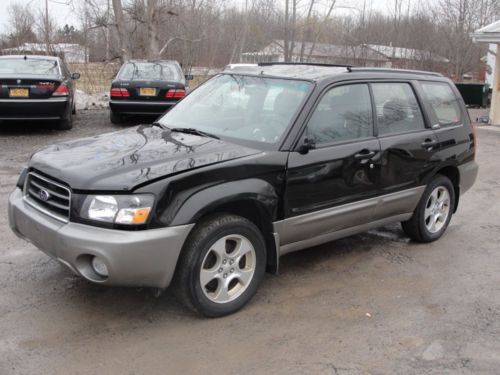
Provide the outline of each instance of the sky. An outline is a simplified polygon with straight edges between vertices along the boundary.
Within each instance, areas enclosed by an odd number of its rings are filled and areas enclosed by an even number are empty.
[[[76,27],[79,26],[77,16],[71,6],[66,5],[70,0],[49,0],[49,12],[58,23],[60,27],[67,23]],[[7,10],[10,4],[17,3],[25,5],[25,4],[29,4],[30,8],[36,11],[42,11],[45,6],[45,0],[0,0],[0,33],[3,34],[8,33],[8,20],[9,16]],[[388,12],[388,8],[393,1],[394,0],[366,0],[367,4],[372,3],[373,8],[382,12]],[[351,7],[362,7],[363,0],[340,0],[339,5],[345,5]],[[336,12],[348,12],[353,11],[340,8]],[[237,3],[244,3],[244,0],[231,0]],[[82,0],[73,0],[77,2]]]

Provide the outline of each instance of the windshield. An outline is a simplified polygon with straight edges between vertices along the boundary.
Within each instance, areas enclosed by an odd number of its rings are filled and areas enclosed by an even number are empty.
[[[310,89],[312,84],[304,81],[289,80],[224,74],[213,78],[195,90],[163,116],[159,121],[162,125],[172,128],[192,128],[219,136],[226,136],[239,139],[269,143],[275,143],[280,140]]]
[[[157,80],[178,81],[182,81],[183,77],[179,67],[173,63],[157,62],[128,62],[123,66],[118,75],[118,79],[125,80]]]
[[[56,60],[34,59],[30,59],[29,57],[26,59],[22,58],[10,59],[0,59],[0,74],[12,74],[35,75],[58,75],[59,73],[58,65]]]

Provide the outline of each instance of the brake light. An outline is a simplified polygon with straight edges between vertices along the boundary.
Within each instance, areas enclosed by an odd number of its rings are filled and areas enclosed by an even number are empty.
[[[57,88],[52,95],[53,96],[68,96],[69,94],[69,88],[64,84],[60,84]]]
[[[184,89],[169,89],[165,95],[166,98],[182,99],[181,98],[185,97],[186,93]]]
[[[110,95],[112,97],[130,97],[130,94],[128,90],[124,88],[111,88]]]

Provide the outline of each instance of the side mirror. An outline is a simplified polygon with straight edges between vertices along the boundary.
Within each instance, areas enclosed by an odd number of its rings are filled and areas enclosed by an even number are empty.
[[[189,81],[194,79],[193,75],[189,74],[187,75],[185,75],[185,80]]]
[[[80,73],[73,73],[72,72],[71,77],[73,80],[78,80],[80,77],[81,76]]]
[[[303,141],[303,143],[298,147],[297,151],[301,154],[306,154],[310,151],[308,150],[314,149],[316,145],[315,144],[314,140],[309,138],[305,138]]]

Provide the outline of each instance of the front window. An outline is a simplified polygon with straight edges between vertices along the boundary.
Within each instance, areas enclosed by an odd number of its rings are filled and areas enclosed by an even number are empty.
[[[194,91],[159,120],[161,124],[170,128],[192,128],[219,136],[225,136],[238,139],[268,143],[277,143],[282,137],[311,88],[312,84],[304,81],[224,74],[215,77]]]
[[[173,63],[161,62],[128,62],[123,66],[118,75],[118,79],[132,81],[150,80],[171,81],[182,81],[183,77],[179,67]]]
[[[59,70],[58,65],[56,60],[44,59],[35,59],[27,57],[28,58],[16,58],[0,59],[0,74],[10,74],[33,75],[59,75]]]

